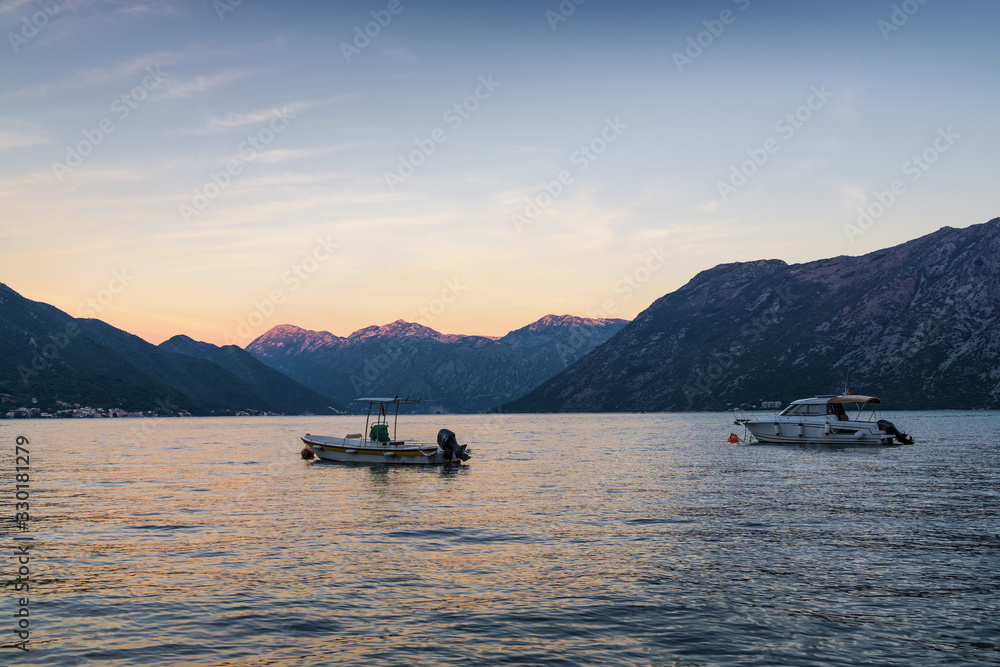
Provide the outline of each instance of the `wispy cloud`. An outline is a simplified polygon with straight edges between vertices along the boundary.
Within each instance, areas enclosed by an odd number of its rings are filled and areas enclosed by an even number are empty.
[[[834,188],[840,195],[841,206],[848,210],[852,210],[858,206],[862,206],[867,204],[868,197],[863,186],[855,183],[845,182],[834,185]]]
[[[833,103],[833,110],[836,116],[843,120],[858,120],[862,117],[855,104],[855,90],[846,87],[837,92],[837,96]]]
[[[256,156],[255,161],[262,164],[273,164],[285,162],[291,160],[299,159],[329,154],[342,151],[360,145],[356,143],[348,143],[321,147],[302,149],[278,149],[260,152]]]
[[[251,75],[254,71],[243,69],[232,69],[209,75],[199,75],[195,77],[186,79],[167,79],[161,86],[161,91],[153,99],[170,99],[185,98],[212,90]]]
[[[53,83],[45,83],[29,86],[4,94],[3,99],[40,97],[122,80],[132,77],[150,67],[164,66],[175,62],[181,58],[181,54],[174,52],[162,52],[137,57],[119,62],[108,67],[82,70],[72,76]]]
[[[290,103],[279,107],[274,107],[241,113],[231,112],[222,116],[210,116],[203,126],[189,129],[188,133],[199,135],[210,135],[224,133],[271,120],[278,113],[292,116],[307,109],[335,104],[350,99],[353,95],[348,94],[315,100],[308,100]]]
[[[159,0],[156,2],[150,2],[147,0],[126,0],[121,2],[114,2],[116,13],[135,17],[158,16],[180,16],[182,13],[179,7],[173,2]]]
[[[219,228],[244,229],[253,224],[273,224],[279,221],[287,221],[307,211],[330,211],[332,216],[340,216],[346,207],[360,205],[382,205],[395,197],[389,192],[369,192],[341,191],[336,193],[291,199],[284,197],[267,201],[251,201],[239,198],[212,220],[212,224]],[[371,224],[378,221],[365,218],[365,224]],[[413,223],[416,218],[406,217],[407,223]],[[268,185],[278,185],[272,181]]]
[[[262,189],[271,187],[304,186],[342,181],[352,176],[351,172],[311,172],[307,173],[283,172],[242,181],[239,187],[245,190],[258,191]]]
[[[12,13],[24,6],[31,4],[33,0],[2,0],[0,3],[0,16]]]
[[[167,0],[160,0],[153,2],[146,0],[53,0],[59,4],[61,9],[68,8],[75,10],[82,9],[96,9],[109,10],[117,14],[137,17],[154,16],[178,16],[183,13],[180,6],[188,3],[183,1]],[[28,6],[38,7],[38,0],[0,0],[0,16],[14,12],[23,7]]]
[[[0,150],[25,147],[40,144],[48,143],[50,139],[46,132],[40,127],[33,123],[12,118],[0,117]]]
[[[23,197],[24,193],[30,190],[45,189],[51,188],[53,179],[51,170],[43,170],[22,174],[12,178],[6,178],[0,181],[0,198],[6,197],[15,198]],[[5,203],[5,213],[9,213],[11,204]]]

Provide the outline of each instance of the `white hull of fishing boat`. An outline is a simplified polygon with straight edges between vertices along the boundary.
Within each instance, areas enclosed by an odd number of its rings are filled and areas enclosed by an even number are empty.
[[[321,460],[347,463],[421,465],[461,464],[471,457],[468,445],[459,445],[453,431],[442,429],[437,434],[437,443],[409,442],[396,437],[396,423],[400,405],[419,403],[419,399],[397,398],[361,398],[355,400],[369,403],[364,432],[351,434],[342,437],[307,434],[301,438],[306,445],[301,454],[304,459],[317,458]],[[390,433],[389,416],[393,421]]]
[[[385,443],[357,438],[346,438],[306,434],[301,440],[315,453],[316,458],[323,460],[350,463],[381,464],[438,465],[446,463],[462,463],[461,459],[453,456],[432,443]]]

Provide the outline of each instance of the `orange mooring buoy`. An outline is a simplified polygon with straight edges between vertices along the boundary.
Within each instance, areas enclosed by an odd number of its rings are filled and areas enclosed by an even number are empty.
[[[729,437],[728,438],[728,442],[731,443],[738,443],[740,440],[738,436],[734,433],[731,433]]]
[[[306,460],[313,459],[315,455],[314,451],[307,444],[301,451],[301,457]]]

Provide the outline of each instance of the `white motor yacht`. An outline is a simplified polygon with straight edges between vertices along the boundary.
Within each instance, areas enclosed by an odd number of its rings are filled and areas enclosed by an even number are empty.
[[[842,395],[824,395],[794,401],[780,413],[769,417],[759,418],[741,411],[735,413],[735,424],[744,426],[751,436],[746,440],[774,444],[798,444],[807,443],[830,444],[913,444],[913,439],[899,430],[890,422],[880,418],[878,410],[880,398],[846,393]]]

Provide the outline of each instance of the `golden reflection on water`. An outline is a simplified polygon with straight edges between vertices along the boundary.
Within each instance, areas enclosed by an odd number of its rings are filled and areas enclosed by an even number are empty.
[[[17,423],[32,438],[33,524],[37,546],[37,664],[270,665],[495,663],[515,656],[528,663],[621,664],[680,661],[736,664],[765,654],[784,664],[808,663],[817,654],[866,663],[896,655],[919,665],[938,625],[948,618],[968,618],[970,631],[957,630],[950,655],[967,659],[970,643],[1000,610],[995,597],[976,593],[970,581],[996,591],[997,571],[969,541],[998,516],[995,487],[1000,454],[982,435],[996,431],[996,415],[980,415],[960,438],[950,428],[946,448],[934,448],[932,424],[925,424],[925,447],[849,450],[733,446],[725,442],[730,426],[724,415],[411,416],[412,438],[432,440],[438,428],[449,427],[474,449],[470,465],[459,467],[354,466],[301,461],[299,434],[357,430],[356,417],[163,420],[140,433],[126,420]],[[0,464],[10,470],[11,453],[0,451]],[[4,476],[0,490],[10,498],[10,478]],[[949,475],[936,474],[946,459]]]

